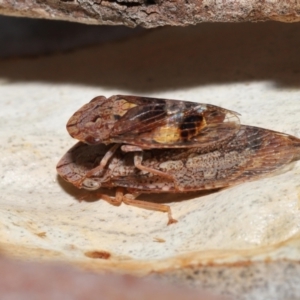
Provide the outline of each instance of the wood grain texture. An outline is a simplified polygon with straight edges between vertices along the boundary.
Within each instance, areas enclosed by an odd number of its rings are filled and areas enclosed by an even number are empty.
[[[299,268],[300,254],[300,215],[299,211],[300,187],[300,164],[296,163],[292,169],[280,175],[236,186],[213,194],[181,197],[175,195],[145,195],[149,200],[155,196],[158,202],[169,204],[179,223],[167,227],[164,214],[124,205],[116,207],[102,201],[78,201],[82,191],[58,179],[55,168],[56,161],[75,143],[65,130],[66,121],[76,109],[97,95],[135,94],[174,99],[186,99],[213,104],[240,112],[243,124],[254,125],[300,136],[300,95],[299,24],[284,24],[277,22],[249,24],[204,24],[182,28],[166,27],[159,30],[152,30],[136,39],[130,39],[71,52],[38,57],[34,59],[23,58],[0,61],[0,89],[2,108],[0,112],[1,146],[0,216],[2,225],[0,231],[1,253],[24,259],[60,261],[99,272],[112,271],[146,276],[152,274],[164,280],[197,286],[230,295],[235,299],[269,299],[276,300],[300,298]],[[3,275],[8,273],[1,264]]]
[[[194,25],[201,22],[234,22],[275,20],[285,22],[296,22],[300,20],[300,4],[296,1],[261,1],[255,0],[247,1],[243,0],[225,1],[199,0],[180,0],[172,1],[168,0],[164,1],[156,0],[114,0],[110,1],[100,0],[95,1],[85,0],[62,0],[58,1],[48,0],[43,1],[35,0],[26,0],[22,1],[10,0],[0,0],[0,14],[27,17],[65,20],[90,24],[126,25],[131,27],[140,26],[148,28],[167,25],[180,26]]]

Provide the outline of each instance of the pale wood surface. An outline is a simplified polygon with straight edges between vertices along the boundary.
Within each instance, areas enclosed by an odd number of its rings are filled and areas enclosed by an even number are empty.
[[[238,186],[209,195],[158,196],[160,202],[168,202],[178,223],[166,227],[166,216],[162,213],[126,206],[114,207],[103,201],[78,201],[83,193],[59,179],[56,174],[55,165],[64,153],[76,142],[68,136],[65,125],[72,113],[96,95],[131,94],[196,101],[218,105],[241,113],[241,121],[246,124],[259,126],[300,136],[300,77],[299,49],[300,45],[300,24],[283,24],[274,22],[254,24],[204,24],[195,27],[179,28],[162,28],[131,39],[67,53],[42,56],[34,59],[22,58],[0,61],[0,91],[1,99],[0,122],[1,155],[0,208],[1,223],[0,232],[1,253],[25,259],[58,260],[96,271],[110,270],[134,274],[158,276],[186,284],[198,285],[243,299],[296,299],[300,297],[298,278],[300,227],[299,199],[300,166],[297,162],[287,172],[274,177]]]

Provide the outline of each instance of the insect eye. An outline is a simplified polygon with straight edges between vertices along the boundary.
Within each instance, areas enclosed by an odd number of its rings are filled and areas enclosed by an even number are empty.
[[[93,180],[88,178],[87,179],[86,178],[82,184],[82,188],[87,189],[85,190],[89,190],[91,191],[99,189],[101,187],[101,183],[97,181],[94,178]]]

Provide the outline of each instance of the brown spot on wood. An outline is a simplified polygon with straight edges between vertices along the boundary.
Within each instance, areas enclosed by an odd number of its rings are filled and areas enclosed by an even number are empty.
[[[158,237],[154,237],[153,240],[155,242],[162,243],[166,242],[165,239],[160,238]]]
[[[86,256],[90,258],[104,259],[108,259],[112,256],[111,255],[109,252],[105,251],[88,251],[84,253],[85,255]]]
[[[46,236],[46,232],[38,232],[40,233],[35,233],[38,237],[43,238],[47,237]]]

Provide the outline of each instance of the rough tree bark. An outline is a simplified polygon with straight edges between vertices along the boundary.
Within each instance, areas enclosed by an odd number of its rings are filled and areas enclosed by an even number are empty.
[[[148,28],[167,25],[183,26],[205,22],[231,22],[275,20],[285,22],[295,22],[300,20],[300,2],[297,0],[21,0],[0,0],[0,14],[38,18],[57,19],[92,24],[125,25],[132,27],[139,25]]]

